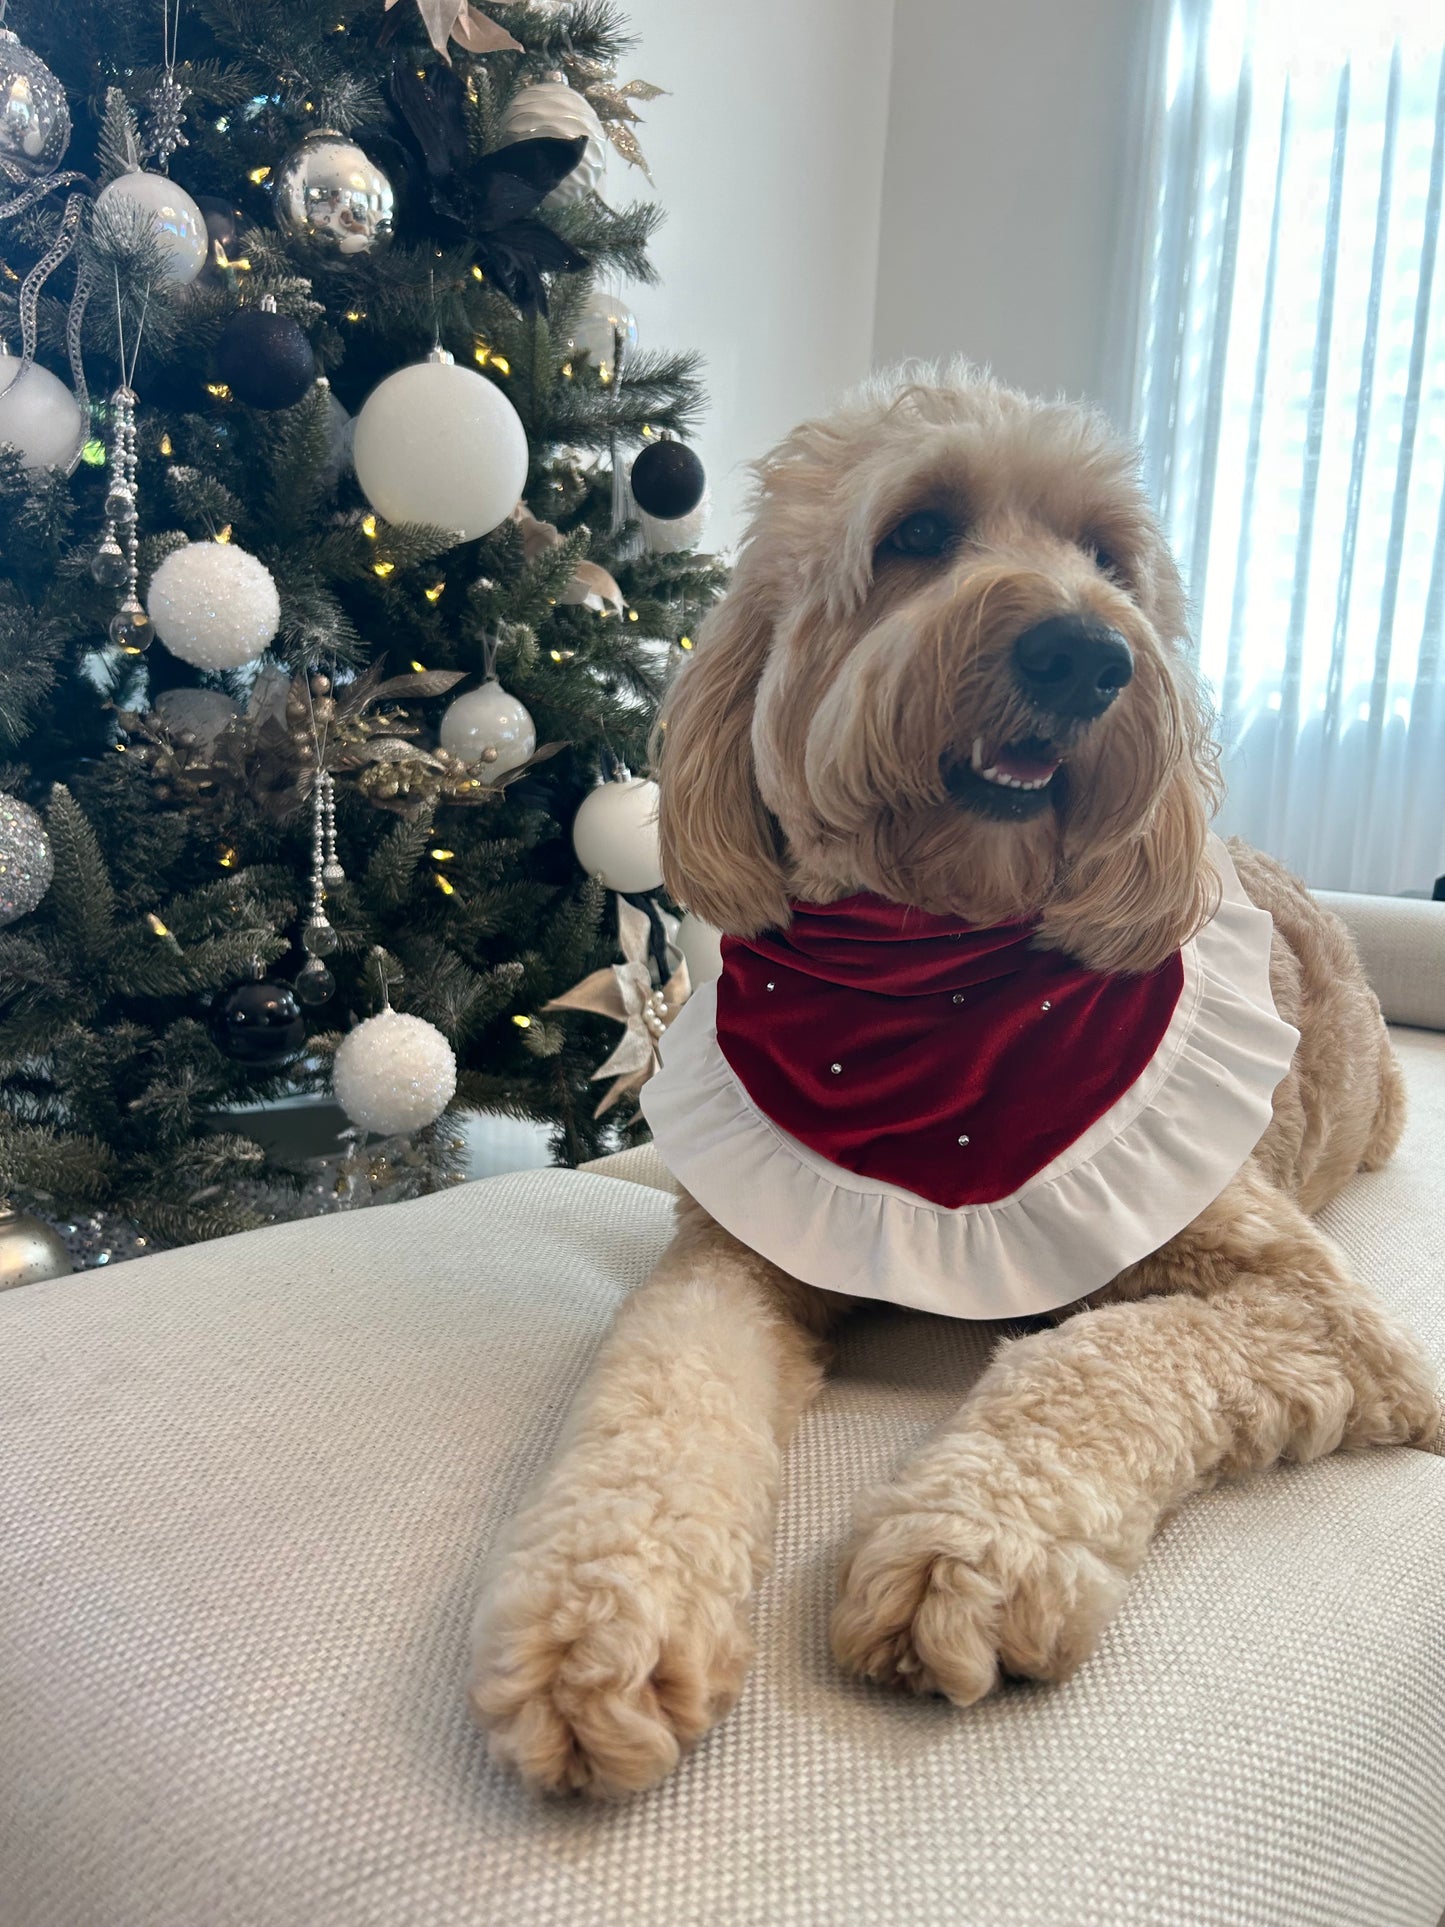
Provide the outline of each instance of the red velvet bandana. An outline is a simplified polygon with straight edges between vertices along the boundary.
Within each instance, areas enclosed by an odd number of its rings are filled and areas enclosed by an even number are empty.
[[[1164,1037],[1183,987],[1183,961],[1177,953],[1145,976],[1092,973],[1059,953],[1031,948],[1032,922],[979,929],[862,894],[829,904],[794,903],[790,928],[749,941],[727,938],[717,998],[717,1040],[728,1063],[757,1106],[780,1127],[832,1163],[872,1180],[891,1183],[947,1209],[1006,1198],[1078,1139],[1140,1076]]]

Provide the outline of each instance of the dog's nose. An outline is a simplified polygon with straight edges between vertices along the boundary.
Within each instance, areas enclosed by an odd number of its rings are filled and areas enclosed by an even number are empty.
[[[1091,719],[1102,715],[1134,675],[1132,651],[1122,634],[1098,621],[1072,614],[1048,618],[1020,634],[1013,647],[1013,673],[1020,690],[1038,707],[1061,717]]]

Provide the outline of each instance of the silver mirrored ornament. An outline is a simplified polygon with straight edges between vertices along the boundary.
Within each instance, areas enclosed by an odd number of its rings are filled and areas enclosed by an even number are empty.
[[[31,1214],[7,1209],[0,1205],[0,1290],[32,1284],[67,1275],[72,1271],[72,1262],[64,1238],[50,1226]]]
[[[54,172],[67,150],[71,131],[70,113],[64,90],[46,64],[21,43],[13,32],[0,26],[0,156],[34,175]]]
[[[347,256],[377,251],[389,245],[393,235],[394,192],[388,178],[357,145],[330,129],[310,134],[278,169],[274,192],[277,224],[288,234]]]

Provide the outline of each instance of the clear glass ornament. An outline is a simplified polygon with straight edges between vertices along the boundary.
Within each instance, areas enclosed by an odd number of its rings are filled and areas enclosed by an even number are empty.
[[[0,25],[0,156],[18,169],[33,175],[47,174],[57,168],[68,146],[72,123],[63,86],[49,68],[8,29]]]
[[[139,656],[148,650],[155,637],[154,626],[143,608],[136,602],[128,602],[112,619],[108,629],[111,643],[125,655]]]
[[[113,537],[108,537],[91,560],[91,573],[97,584],[107,588],[118,588],[128,580],[128,565],[125,555]]]
[[[333,974],[318,957],[312,956],[296,975],[294,986],[296,995],[300,1002],[308,1006],[318,1006],[328,1001],[335,992],[335,980]]]
[[[334,928],[326,918],[320,917],[307,922],[302,931],[302,945],[312,957],[326,956],[334,953],[339,947],[340,939]]]
[[[135,512],[135,497],[127,484],[117,482],[113,483],[105,499],[103,512],[107,520],[113,522],[127,521]]]

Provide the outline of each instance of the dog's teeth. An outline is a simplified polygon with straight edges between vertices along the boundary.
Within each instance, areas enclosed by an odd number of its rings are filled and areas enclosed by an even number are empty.
[[[972,767],[976,773],[985,774],[983,759],[983,741],[982,737],[976,737],[973,742],[971,756]]]

